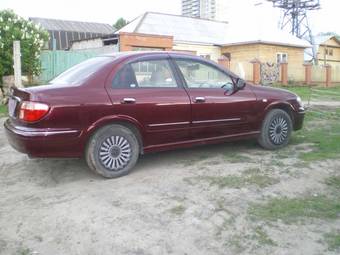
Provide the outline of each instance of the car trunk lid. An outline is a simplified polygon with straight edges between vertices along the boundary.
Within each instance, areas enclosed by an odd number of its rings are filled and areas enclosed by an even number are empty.
[[[12,87],[10,90],[9,98],[8,107],[9,116],[12,118],[17,118],[19,110],[18,112],[21,102],[25,101],[29,101],[32,95],[27,91],[25,89],[21,89],[16,87]]]

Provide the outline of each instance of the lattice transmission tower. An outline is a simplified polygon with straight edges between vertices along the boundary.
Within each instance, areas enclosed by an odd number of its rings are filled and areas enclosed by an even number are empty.
[[[309,25],[307,14],[308,11],[320,9],[320,0],[266,0],[272,2],[274,7],[281,8],[283,13],[280,23],[281,29],[288,29],[291,33],[299,38],[304,39],[310,42],[314,46],[314,41],[311,29]],[[316,53],[314,47],[313,46],[313,61],[317,60]]]

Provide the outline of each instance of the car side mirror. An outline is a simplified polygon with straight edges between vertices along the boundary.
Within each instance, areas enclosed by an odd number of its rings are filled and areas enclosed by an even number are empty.
[[[236,90],[240,90],[244,89],[245,85],[246,87],[246,83],[243,79],[239,78],[238,78],[236,84]]]

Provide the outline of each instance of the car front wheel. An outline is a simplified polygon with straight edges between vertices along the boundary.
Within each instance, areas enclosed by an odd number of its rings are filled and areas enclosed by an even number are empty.
[[[291,135],[292,129],[292,122],[291,118],[288,113],[283,110],[279,109],[273,109],[266,116],[262,125],[261,132],[260,136],[258,140],[259,144],[266,149],[272,150],[279,149],[287,145],[289,141]]]
[[[116,178],[128,174],[136,164],[139,154],[139,146],[138,141],[134,133],[129,129],[120,125],[109,125],[98,130],[91,138],[87,147],[86,156],[86,160],[90,168],[95,172],[107,178]]]

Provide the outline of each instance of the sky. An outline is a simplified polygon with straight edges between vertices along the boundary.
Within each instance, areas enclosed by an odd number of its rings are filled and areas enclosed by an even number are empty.
[[[181,14],[181,0],[79,0],[58,0],[54,1],[40,0],[0,0],[0,9],[11,8],[19,15],[26,18],[31,17],[39,17],[61,19],[83,21],[96,22],[113,24],[120,16],[130,21],[147,11],[151,11],[175,14]],[[264,0],[224,0],[230,2],[229,6],[228,20],[239,25],[241,27],[254,22],[260,22],[266,28],[270,29],[277,26],[280,18],[280,11],[272,6],[272,4]],[[318,11],[314,11],[310,13],[310,22],[314,34],[321,32],[335,32],[340,34],[340,23],[339,18],[340,0],[320,0],[322,9]],[[254,6],[261,1],[262,4]]]

